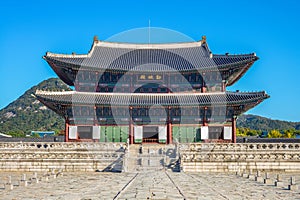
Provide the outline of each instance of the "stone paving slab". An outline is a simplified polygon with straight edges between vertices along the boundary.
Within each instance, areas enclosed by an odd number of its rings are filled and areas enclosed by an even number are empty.
[[[52,200],[62,200],[66,199],[79,200],[110,199],[206,199],[253,199],[257,200],[262,199],[300,199],[300,188],[294,191],[286,190],[289,183],[289,179],[292,175],[296,177],[296,181],[300,186],[300,174],[282,174],[283,187],[277,187],[268,185],[244,178],[234,174],[216,173],[177,173],[161,171],[151,171],[144,173],[64,173],[64,176],[55,179],[50,177],[48,182],[44,181],[37,183],[29,183],[27,187],[17,186],[17,183],[23,173],[0,173],[0,183],[4,184],[8,175],[12,176],[12,182],[16,185],[12,191],[2,189],[0,184],[0,199],[3,200],[31,200],[35,199]],[[275,181],[276,173],[270,173],[270,179]],[[27,178],[31,177],[33,173],[27,173]],[[42,173],[37,175],[41,177]]]

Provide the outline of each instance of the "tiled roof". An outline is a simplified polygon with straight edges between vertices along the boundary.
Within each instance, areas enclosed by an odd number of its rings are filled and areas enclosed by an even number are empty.
[[[202,44],[201,42],[172,44],[149,45],[147,44],[142,45],[110,43],[106,42],[95,42],[89,54],[83,55],[71,55],[47,53],[44,57],[47,61],[54,62],[60,62],[65,63],[74,67],[89,67],[99,69],[106,69],[128,71],[128,70],[139,71],[171,71],[169,70],[183,71],[213,69],[217,70],[221,67],[225,67],[229,65],[238,65],[252,62],[258,59],[255,54],[233,55],[213,55],[210,51],[206,43]],[[145,67],[139,67],[144,65],[148,65]]]
[[[74,91],[68,92],[53,92],[37,91],[35,95],[41,101],[45,103],[50,102],[54,102],[60,104],[65,104],[70,105],[74,104],[95,105],[106,105],[127,106],[132,105],[141,106],[146,105],[185,106],[200,106],[223,105],[233,105],[246,104],[248,103],[253,104],[257,104],[269,97],[265,92],[229,92],[207,93],[101,93],[79,92]]]

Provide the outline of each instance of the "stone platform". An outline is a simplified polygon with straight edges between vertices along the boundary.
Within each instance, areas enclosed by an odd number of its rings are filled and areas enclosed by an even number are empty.
[[[52,168],[56,169],[60,169],[66,172],[93,172],[95,171],[132,172],[162,169],[170,169],[173,171],[196,172],[234,172],[243,170],[264,171],[300,172],[300,143],[245,143],[241,144],[237,143],[222,144],[218,143],[185,143],[165,145],[163,144],[153,144],[129,145],[125,143],[63,143],[57,142],[43,143],[39,142],[33,143],[13,143],[0,143],[0,171],[22,172],[27,171],[37,172],[38,171],[43,172]]]

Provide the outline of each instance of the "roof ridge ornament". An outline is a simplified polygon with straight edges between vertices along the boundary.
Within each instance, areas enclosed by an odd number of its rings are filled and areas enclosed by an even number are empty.
[[[99,42],[98,36],[96,35],[93,37],[93,41],[97,43],[98,42]]]
[[[206,44],[206,36],[204,35],[203,34],[201,42],[204,44],[205,42]]]

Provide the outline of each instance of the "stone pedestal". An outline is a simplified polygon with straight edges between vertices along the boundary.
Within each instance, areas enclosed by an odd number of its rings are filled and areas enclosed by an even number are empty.
[[[255,181],[262,183],[264,183],[264,178],[260,176],[261,177],[255,177]]]
[[[268,179],[264,179],[264,184],[269,185],[273,185],[274,183],[272,180],[267,178]]]
[[[22,179],[19,183],[20,186],[27,187],[28,186],[28,182],[26,180],[22,181]]]
[[[288,190],[293,190],[294,191],[298,190],[298,185],[288,185]]]
[[[42,178],[42,181],[48,182],[49,180],[48,175],[44,175]]]
[[[278,187],[284,187],[284,185],[282,181],[275,181],[275,186]]]
[[[26,178],[26,174],[23,174],[21,177],[21,179],[19,183],[20,186],[27,187],[28,184]]]
[[[298,190],[298,185],[296,185],[296,180],[294,176],[293,175],[290,179],[290,184],[288,185],[288,189],[291,190]]]
[[[255,175],[251,174],[249,174],[248,177],[249,180],[255,180]]]
[[[13,186],[11,176],[8,176],[7,179],[7,183],[4,184],[5,191],[6,190],[13,190]]]
[[[283,187],[283,185],[282,178],[280,174],[277,174],[277,177],[275,182],[275,186],[278,187]]]
[[[13,184],[9,183],[6,183],[4,186],[5,190],[13,190],[14,186],[13,188]]]
[[[265,173],[264,184],[271,185],[275,184],[274,183],[273,181],[272,183],[272,179],[271,181],[270,176],[268,172]]]
[[[37,175],[36,171],[33,175],[32,179],[31,177],[31,182],[35,183],[39,183],[39,180],[37,176]]]

